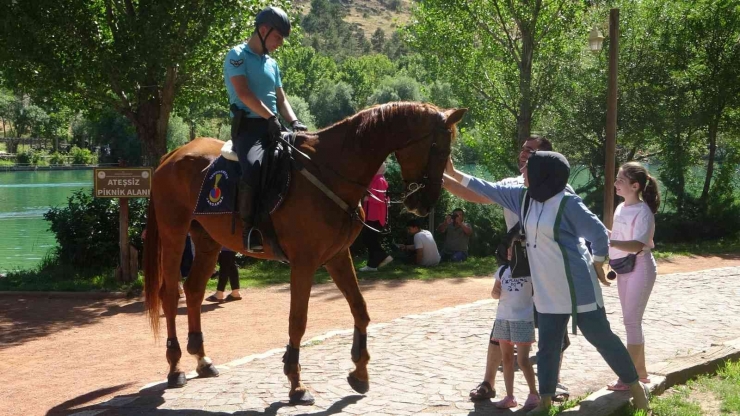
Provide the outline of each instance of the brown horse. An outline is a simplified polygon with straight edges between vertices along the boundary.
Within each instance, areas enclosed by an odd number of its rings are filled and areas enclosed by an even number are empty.
[[[223,142],[209,138],[198,138],[164,156],[153,176],[144,253],[146,307],[154,334],[158,335],[160,307],[164,310],[167,326],[167,359],[169,363],[168,387],[183,387],[187,381],[180,365],[181,351],[177,339],[175,323],[178,301],[179,265],[187,234],[191,233],[196,252],[190,274],[184,285],[186,296],[189,329],[187,351],[197,359],[197,373],[202,377],[217,376],[218,372],[205,352],[201,327],[201,308],[207,281],[215,267],[222,245],[233,249],[242,248],[241,233],[232,233],[232,215],[193,215],[201,185],[209,165],[219,154]],[[302,160],[304,167],[350,207],[357,207],[379,166],[392,153],[396,154],[407,191],[404,203],[408,211],[424,217],[438,198],[455,128],[466,110],[441,110],[433,105],[417,103],[391,103],[368,109],[314,134],[299,134],[295,145],[312,160]],[[303,176],[293,172],[287,199],[271,216],[280,245],[291,265],[290,288],[289,343],[283,356],[284,370],[291,384],[290,401],[295,404],[313,404],[313,399],[300,378],[299,347],[306,328],[308,303],[314,274],[319,267],[324,266],[349,303],[355,326],[351,356],[356,368],[349,374],[348,381],[357,392],[364,393],[369,389],[367,366],[370,357],[366,347],[366,329],[370,321],[365,302],[359,288],[349,248],[362,229],[362,223]],[[243,253],[257,258],[275,259],[267,243],[264,253]],[[243,229],[237,219],[236,230]],[[360,218],[365,216],[358,207]]]

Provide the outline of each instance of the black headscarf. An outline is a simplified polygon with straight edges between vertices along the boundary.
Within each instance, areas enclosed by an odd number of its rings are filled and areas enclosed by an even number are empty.
[[[564,190],[568,182],[570,171],[570,167],[566,158],[560,153],[549,151],[537,151],[529,157],[527,164],[527,171],[529,184],[528,191],[531,198],[539,202],[544,202]]]

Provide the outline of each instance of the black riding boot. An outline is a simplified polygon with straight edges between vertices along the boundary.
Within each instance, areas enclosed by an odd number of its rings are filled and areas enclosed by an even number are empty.
[[[254,211],[255,191],[246,181],[239,181],[239,210],[240,216],[244,224],[243,233],[243,244],[245,249],[249,252],[263,252],[261,233],[257,228],[253,226],[254,218]]]

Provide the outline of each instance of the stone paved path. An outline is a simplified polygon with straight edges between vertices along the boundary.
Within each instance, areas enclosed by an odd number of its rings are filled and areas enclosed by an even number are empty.
[[[223,365],[221,377],[211,379],[191,379],[184,389],[163,390],[163,383],[154,383],[135,395],[123,396],[77,411],[76,415],[222,414],[257,415],[339,414],[358,415],[416,415],[421,414],[448,415],[497,414],[492,402],[474,403],[468,400],[468,391],[482,379],[489,332],[496,306],[495,301],[482,301],[423,314],[407,316],[388,323],[372,325],[369,332],[371,391],[366,395],[357,395],[345,381],[347,372],[353,368],[350,356],[352,337],[351,329],[333,332],[308,342],[301,350],[304,380],[316,398],[316,405],[308,407],[292,407],[287,404],[288,383],[282,373],[281,348]],[[706,271],[659,276],[645,316],[648,364],[702,350],[716,343],[740,337],[740,266]],[[561,378],[570,387],[573,397],[597,390],[615,377],[593,347],[581,336],[575,336],[565,356]],[[616,285],[603,289],[607,311],[613,330],[625,340]],[[527,391],[522,375],[518,371],[515,377],[517,397],[523,402]],[[500,373],[495,384],[500,396],[505,391]],[[195,364],[187,357],[183,357],[187,366]]]

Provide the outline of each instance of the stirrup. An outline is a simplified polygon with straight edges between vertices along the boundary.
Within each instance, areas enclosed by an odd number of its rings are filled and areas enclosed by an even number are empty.
[[[245,247],[247,252],[252,253],[261,253],[265,250],[262,243],[258,244],[252,244],[252,233],[256,231],[259,235],[259,240],[263,242],[262,234],[260,230],[253,226],[249,231],[246,239],[246,243]]]

